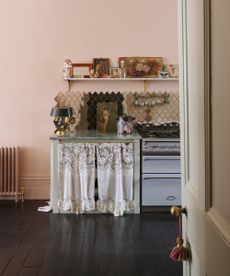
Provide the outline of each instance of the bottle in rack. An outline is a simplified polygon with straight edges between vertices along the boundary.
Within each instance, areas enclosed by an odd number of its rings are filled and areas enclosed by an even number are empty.
[[[120,65],[120,78],[126,78],[127,72],[126,73],[125,61],[123,60],[121,60]]]

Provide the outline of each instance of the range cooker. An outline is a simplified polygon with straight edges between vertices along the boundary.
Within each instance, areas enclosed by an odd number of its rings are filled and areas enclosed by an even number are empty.
[[[162,207],[181,204],[181,178],[180,155],[180,130],[179,123],[175,122],[171,122],[169,123],[160,124],[148,123],[136,123],[135,128],[142,137],[142,172],[141,170],[142,186],[141,193],[142,211],[147,207]]]

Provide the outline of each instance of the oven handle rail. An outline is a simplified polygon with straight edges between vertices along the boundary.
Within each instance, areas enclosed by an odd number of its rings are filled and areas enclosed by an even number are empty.
[[[165,179],[169,179],[167,178],[174,179],[180,179],[181,177],[181,175],[177,173],[174,174],[170,173],[169,174],[165,173],[163,174],[146,174],[142,176],[143,181],[144,180]]]
[[[173,160],[175,159],[180,160],[180,156],[174,155],[152,155],[150,156],[144,156],[142,157],[143,161],[150,161],[155,159],[156,160],[163,160],[165,159],[170,160],[168,159]]]

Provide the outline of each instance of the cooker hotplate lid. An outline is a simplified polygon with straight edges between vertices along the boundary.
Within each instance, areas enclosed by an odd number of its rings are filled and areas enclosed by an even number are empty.
[[[171,122],[162,123],[142,122],[138,122],[135,124],[135,128],[140,135],[144,138],[179,138],[180,136],[180,127],[179,122],[175,122],[173,121]]]

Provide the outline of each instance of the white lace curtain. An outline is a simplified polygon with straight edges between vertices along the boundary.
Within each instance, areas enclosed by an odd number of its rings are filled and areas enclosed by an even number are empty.
[[[133,153],[132,144],[116,143],[102,143],[97,146],[97,157],[98,187],[99,199],[97,203],[97,209],[104,212],[110,211],[116,216],[123,215],[124,211],[133,210],[134,206],[133,201]]]
[[[112,143],[92,144],[86,143],[82,144],[71,143],[67,144],[61,144],[59,148],[59,206],[60,210],[81,213],[95,209],[94,189],[95,179],[95,151],[97,156],[98,193],[97,210],[104,212],[111,212],[116,216],[123,215],[124,211],[130,211],[134,209],[133,192],[133,148],[132,144],[118,143]]]
[[[67,211],[76,212],[77,214],[82,213],[86,211],[90,211],[95,209],[94,189],[95,177],[95,144],[80,144],[66,143],[59,145],[59,198],[58,205],[59,209],[63,211]]]

